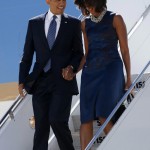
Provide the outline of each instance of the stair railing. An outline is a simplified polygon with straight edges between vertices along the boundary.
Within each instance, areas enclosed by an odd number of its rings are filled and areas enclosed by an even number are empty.
[[[125,100],[130,93],[133,89],[136,84],[141,78],[145,71],[149,66],[150,64],[150,59],[149,61],[141,72],[138,76],[134,81],[128,90],[121,99],[111,113],[106,120],[98,130],[94,136],[85,149],[86,150],[90,150],[90,149],[96,140],[103,131],[104,129],[113,117],[114,115],[121,105]]]
[[[14,119],[14,112],[19,105],[22,101],[24,98],[19,95],[18,95],[15,101],[14,102],[9,108],[3,116],[1,120],[0,121],[0,130],[2,127],[9,118]],[[26,91],[25,93],[24,91],[25,97],[27,95]]]

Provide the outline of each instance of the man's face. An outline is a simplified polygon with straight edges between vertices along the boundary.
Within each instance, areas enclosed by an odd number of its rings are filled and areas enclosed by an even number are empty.
[[[51,12],[56,15],[64,14],[63,13],[66,6],[66,0],[46,0],[47,3],[50,7]]]

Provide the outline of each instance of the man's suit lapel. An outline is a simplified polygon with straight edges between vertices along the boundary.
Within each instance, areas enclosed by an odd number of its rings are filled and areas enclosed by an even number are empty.
[[[47,13],[43,15],[41,19],[41,23],[40,21],[41,25],[41,40],[42,38],[44,43],[43,44],[47,47],[45,48],[49,51],[48,52],[50,51],[49,47],[45,33],[45,20]]]
[[[47,14],[48,13],[45,14],[41,16],[40,15],[39,21],[37,25],[38,27],[38,31],[40,35],[40,40],[42,41],[40,41],[43,45],[43,49],[41,49],[43,56],[42,54],[43,59],[42,68],[45,66],[50,57],[51,53],[51,51],[49,47],[45,33],[45,18]]]

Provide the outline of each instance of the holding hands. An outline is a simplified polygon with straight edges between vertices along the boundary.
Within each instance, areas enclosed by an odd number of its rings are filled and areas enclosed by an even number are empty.
[[[67,67],[62,69],[62,75],[64,79],[70,81],[74,78],[75,74],[73,71],[73,67],[71,65],[67,66]]]

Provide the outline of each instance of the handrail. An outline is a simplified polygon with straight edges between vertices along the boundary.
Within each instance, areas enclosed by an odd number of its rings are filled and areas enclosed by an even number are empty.
[[[22,96],[21,98],[19,94],[14,102],[3,116],[1,120],[0,121],[0,130],[1,128],[8,119],[10,115],[10,117],[12,120],[14,117],[13,113],[14,111],[21,102],[23,100]],[[25,93],[25,97],[27,94],[28,93]]]
[[[148,6],[145,11],[144,11],[140,17],[136,23],[135,21],[135,23],[128,33],[128,40],[130,38],[135,31],[145,18],[149,12],[150,10],[150,5],[148,5]]]
[[[111,113],[103,124],[98,130],[95,135],[89,143],[85,149],[85,150],[89,150],[92,146],[96,140],[102,132],[106,126],[110,121],[118,109],[125,100],[126,99],[128,95],[134,87],[136,84],[140,79],[144,73],[147,68],[148,68],[150,64],[150,59],[149,61],[141,72],[138,76],[134,81],[128,90],[121,99]]]

